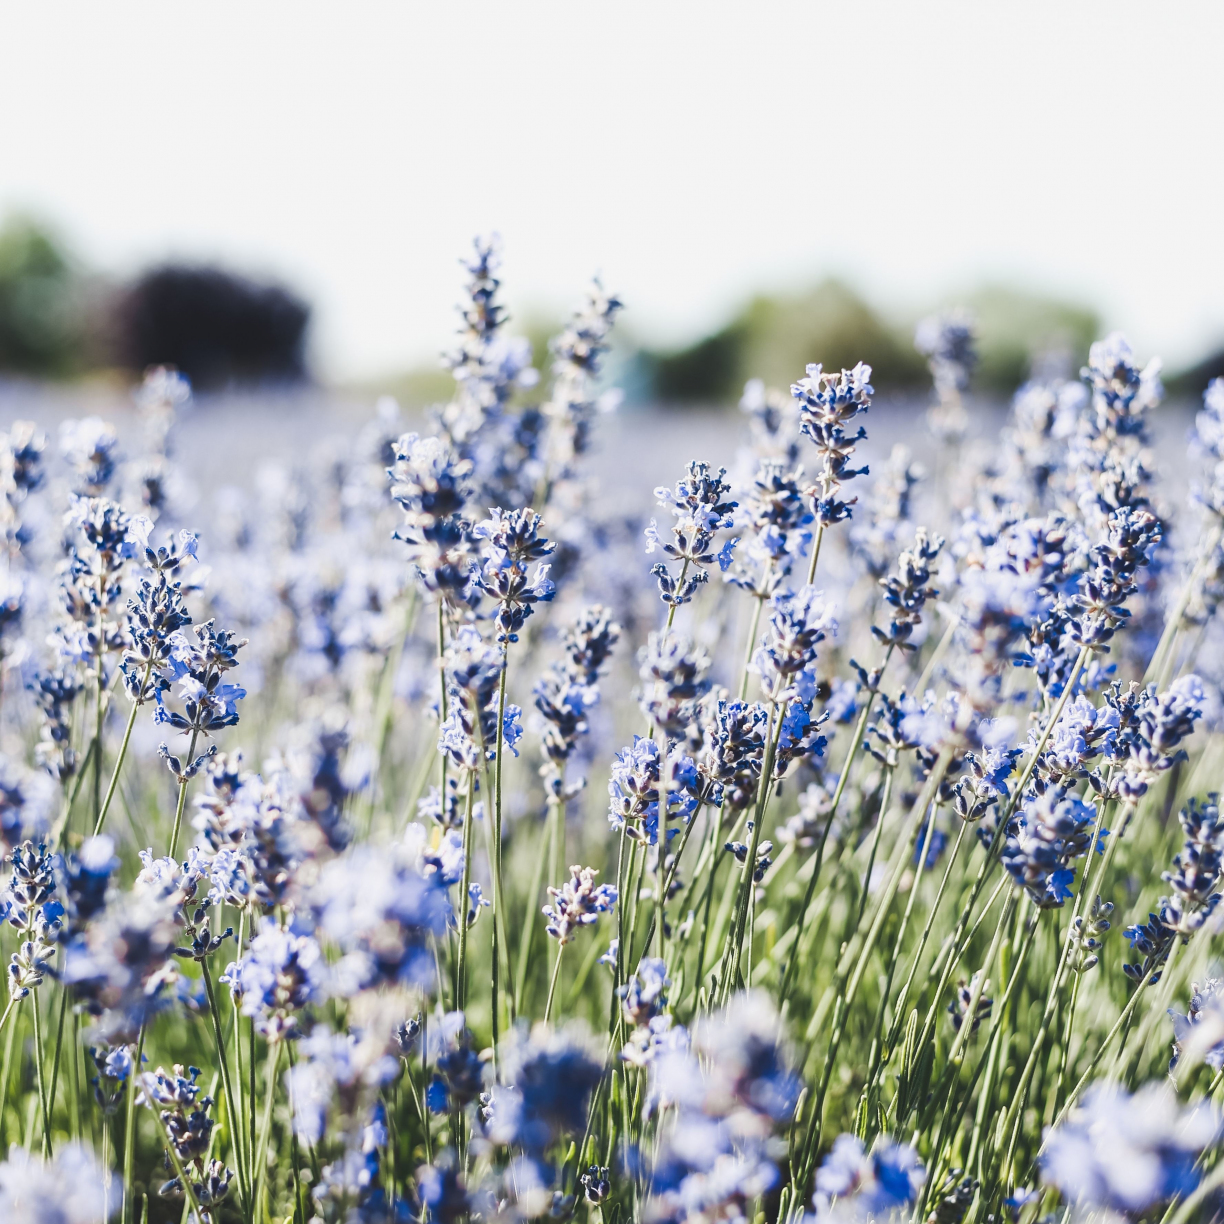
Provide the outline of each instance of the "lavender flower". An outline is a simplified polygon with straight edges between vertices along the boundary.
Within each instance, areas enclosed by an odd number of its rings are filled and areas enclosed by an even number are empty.
[[[977,361],[974,326],[970,316],[964,310],[954,309],[943,314],[923,319],[916,330],[914,343],[917,350],[927,358],[937,393],[942,403],[965,392]]]
[[[399,1061],[388,1051],[389,1039],[371,1031],[361,1030],[337,1033],[320,1023],[297,1043],[297,1061],[288,1075],[293,1111],[293,1128],[300,1137],[315,1145],[321,1140],[331,1119],[337,1111],[350,1119],[366,1115],[376,1099],[380,1088],[399,1072]]]
[[[242,959],[230,964],[220,980],[228,985],[243,1014],[251,1018],[257,1031],[270,1042],[297,1038],[301,1031],[301,1012],[311,1003],[321,1002],[326,996],[327,968],[318,942],[309,934],[298,932],[267,917],[251,940]]]
[[[395,535],[408,546],[410,560],[424,589],[450,605],[465,602],[475,563],[470,526],[461,518],[473,465],[470,460],[459,458],[443,439],[405,435],[396,442],[395,464],[387,471],[392,483],[392,496],[404,509],[404,528]]]
[[[84,687],[72,672],[61,668],[37,676],[28,686],[41,710],[43,717],[39,730],[39,741],[35,748],[35,759],[51,776],[62,783],[67,781],[74,775],[77,765],[77,755],[72,743],[71,711],[74,702]]]
[[[763,641],[753,658],[752,667],[761,677],[763,688],[770,701],[783,701],[795,698],[806,704],[814,698],[816,690],[815,674],[816,648],[830,633],[837,634],[837,623],[822,593],[809,584],[796,592],[778,592],[770,602],[769,617]]]
[[[885,591],[885,600],[893,609],[887,631],[872,626],[872,634],[886,646],[912,652],[916,647],[910,640],[914,630],[921,622],[923,608],[928,600],[937,596],[939,591],[931,587],[932,569],[944,542],[941,536],[928,537],[925,528],[918,527],[913,548],[902,552],[897,559],[897,574],[879,579]]]
[[[49,830],[49,809],[52,797],[52,789],[46,776],[29,772],[0,754],[0,850],[6,856],[23,843],[34,838],[42,839]]]
[[[63,905],[56,897],[53,856],[47,852],[45,846],[26,841],[9,855],[12,872],[3,902],[4,915],[21,936],[18,950],[12,954],[8,968],[10,998],[16,1001],[24,999],[43,982],[59,934]]]
[[[459,632],[447,650],[444,662],[451,684],[451,712],[441,727],[439,747],[459,767],[475,773],[486,760],[496,757],[498,687],[505,659],[501,651],[484,643],[478,631],[466,625]],[[517,720],[521,712],[517,706],[508,706],[503,721],[503,730],[507,744],[513,752],[519,734]]]
[[[1217,1072],[1224,1068],[1224,1035],[1221,1031],[1221,979],[1209,978],[1202,984],[1192,983],[1190,999],[1186,1015],[1169,1008],[1168,1013],[1174,1028],[1173,1052],[1168,1069],[1172,1075],[1188,1045],[1209,1066]]]
[[[1049,791],[1024,807],[1017,815],[1019,829],[1014,836],[1009,836],[1001,856],[1003,864],[1018,885],[1025,889],[1033,903],[1040,908],[1060,907],[1070,896],[1074,871],[1070,863],[1087,853],[1093,842],[1093,827],[1097,817],[1095,809],[1073,796],[1063,796],[1059,791]],[[1103,851],[1103,839],[1108,830],[1102,829],[1097,839],[1098,852]]]
[[[835,375],[825,372],[820,364],[807,365],[807,376],[791,386],[791,394],[799,404],[800,429],[814,444],[821,461],[814,485],[807,491],[813,518],[821,529],[850,517],[855,499],[841,500],[840,489],[847,480],[868,473],[869,468],[852,469],[849,464],[858,442],[867,436],[862,427],[850,435],[844,427],[857,416],[870,408],[873,389],[870,384],[871,367],[860,362],[853,370],[844,370]]]
[[[435,1113],[444,1113],[451,1109],[463,1109],[480,1095],[483,1072],[483,1065],[473,1045],[472,1035],[466,1024],[464,1013],[457,1011],[446,1014],[429,1029],[430,1057],[436,1072],[426,1092],[428,1108]]]
[[[861,1139],[854,1135],[839,1135],[816,1175],[816,1192],[814,1200],[818,1218],[830,1212],[834,1204],[850,1212],[851,1218],[869,1220],[910,1207],[916,1199],[927,1174],[913,1146],[896,1142],[882,1135],[868,1153]]]
[[[1103,938],[1112,927],[1108,919],[1114,908],[1112,903],[1104,902],[1096,895],[1087,914],[1078,915],[1073,919],[1070,937],[1072,943],[1070,962],[1072,968],[1076,973],[1083,974],[1096,966],[1099,960],[1098,953],[1103,944]]]
[[[666,1007],[666,989],[671,983],[667,974],[666,963],[660,958],[644,957],[625,985],[619,988],[625,1019],[636,1028],[647,1027]]]
[[[609,336],[622,304],[615,294],[607,293],[597,277],[592,283],[584,306],[576,312],[565,329],[551,340],[549,346],[554,358],[552,369],[554,379],[551,394],[540,410],[549,426],[544,452],[548,482],[552,484],[574,478],[576,461],[588,450],[591,425],[596,412],[612,407],[609,397],[594,397],[593,386],[609,344]],[[546,487],[543,501],[547,502],[550,489]]]
[[[1186,937],[1203,926],[1220,902],[1221,894],[1215,891],[1224,869],[1224,824],[1221,820],[1217,794],[1211,793],[1205,802],[1192,798],[1178,815],[1186,839],[1183,851],[1174,858],[1172,871],[1162,872],[1162,879],[1170,885],[1175,895],[1171,901],[1166,903],[1170,924]]]
[[[74,471],[74,492],[83,496],[98,497],[103,494],[115,475],[118,458],[118,439],[113,425],[103,421],[97,415],[80,419],[66,420],[60,424],[59,443],[61,452]]]
[[[93,1155],[78,1142],[59,1146],[52,1161],[42,1160],[15,1144],[10,1148],[7,1160],[0,1164],[0,1214],[8,1224],[96,1224],[109,1218],[119,1206],[119,1190],[112,1187],[111,1171],[100,1166]]]
[[[648,555],[659,546],[668,556],[683,561],[682,576],[674,579],[665,563],[658,563],[650,571],[657,579],[661,597],[666,604],[675,607],[690,601],[698,585],[707,581],[706,569],[720,559],[711,551],[717,531],[731,526],[736,503],[725,498],[731,487],[725,480],[725,468],[715,473],[708,464],[693,461],[688,464],[688,474],[672,489],[662,485],[654,491],[658,504],[670,510],[675,519],[671,541],[664,541],[653,518],[645,533]]]
[[[433,980],[434,968],[428,937],[442,935],[452,912],[445,881],[437,874],[424,875],[401,853],[363,843],[345,857],[326,863],[309,897],[321,934],[338,944],[344,955],[334,970],[341,982],[351,983],[352,988],[369,987],[380,983],[427,984]]]
[[[215,744],[199,756],[192,755],[199,737],[208,738],[218,731],[238,724],[237,702],[246,696],[246,689],[221,680],[225,673],[238,665],[237,651],[247,644],[247,639],[239,639],[231,632],[214,630],[215,621],[211,620],[193,628],[194,642],[180,630],[171,639],[169,656],[155,693],[157,704],[153,722],[168,725],[190,737],[189,750],[185,760],[171,754],[167,744],[160,745],[159,751],[171,772],[180,783],[194,776],[216,751]],[[179,685],[178,697],[183,705],[183,713],[168,709],[161,696],[174,682]]]
[[[713,699],[703,702],[700,709],[701,747],[696,757],[697,770],[708,785],[710,801],[721,806],[724,812],[740,812],[755,802],[763,760],[768,712],[763,704],[727,700],[720,694]]]
[[[503,1083],[493,1084],[490,1096],[491,1115],[485,1131],[492,1143],[515,1147],[541,1162],[545,1152],[564,1135],[580,1134],[585,1126],[589,1096],[603,1073],[602,1052],[581,1026],[570,1026],[558,1031],[539,1024],[529,1032],[523,1028],[513,1029],[499,1048]]]
[[[599,873],[594,869],[575,865],[570,868],[572,879],[559,888],[549,887],[547,891],[554,900],[553,904],[544,907],[542,912],[549,920],[545,931],[563,946],[569,942],[579,927],[594,925],[600,913],[609,912],[617,902],[617,889],[609,884],[595,885],[595,878]]]
[[[673,736],[680,734],[696,715],[696,704],[708,687],[706,677],[711,661],[706,652],[674,631],[650,633],[647,644],[640,656],[643,687],[639,702],[643,712],[655,725]]]
[[[958,1032],[969,1016],[969,1009],[975,992],[978,992],[978,1001],[970,1022],[970,1036],[975,1035],[983,1019],[989,1019],[993,1008],[993,1000],[985,995],[985,991],[989,989],[990,981],[982,982],[980,989],[978,984],[982,976],[980,970],[975,972],[970,981],[960,980],[953,1000],[947,1009],[951,1017],[953,1029]]]
[[[447,1151],[441,1155],[434,1164],[419,1167],[416,1172],[417,1191],[425,1224],[458,1224],[469,1216],[471,1204],[463,1176],[457,1168],[453,1152]]]
[[[498,609],[495,615],[498,644],[504,645],[518,640],[518,633],[538,602],[551,602],[556,588],[548,578],[549,566],[538,563],[541,558],[551,554],[557,546],[540,535],[542,520],[531,508],[509,512],[493,507],[490,519],[476,525],[473,534],[487,543],[488,555],[473,583],[497,602]],[[528,574],[529,562],[537,562],[534,572]]]
[[[631,746],[616,754],[609,782],[609,821],[616,830],[628,823],[628,836],[654,845],[658,835],[660,766],[660,748],[655,740],[635,736]],[[667,799],[668,817],[677,816],[688,819],[696,809],[700,788],[699,776],[692,760],[678,746],[670,749],[665,760],[668,772]]]
[[[1117,1085],[1101,1083],[1092,1086],[1064,1123],[1048,1132],[1041,1162],[1043,1180],[1055,1186],[1068,1201],[1088,1210],[1106,1208],[1136,1216],[1176,1195],[1187,1195],[1200,1179],[1196,1161],[1202,1150],[1219,1140],[1221,1129],[1219,1116],[1209,1102],[1183,1108],[1169,1088],[1152,1084],[1131,1095]]]

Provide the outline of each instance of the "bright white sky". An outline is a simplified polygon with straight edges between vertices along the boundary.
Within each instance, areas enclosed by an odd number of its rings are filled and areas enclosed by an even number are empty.
[[[1221,155],[1224,6],[1214,2],[917,3],[616,0],[599,3],[212,0],[201,3],[0,0],[0,208],[29,208],[53,220],[89,263],[120,274],[161,256],[212,257],[287,278],[316,304],[315,361],[325,375],[350,378],[398,369],[437,352],[453,331],[459,256],[474,232],[497,228],[505,238],[507,291],[518,308],[566,309],[595,270],[624,296],[633,333],[653,345],[686,340],[719,323],[753,289],[799,287],[830,271],[848,276],[881,305],[910,311],[990,278],[1082,297],[1124,328],[1144,355],[1158,350],[1174,365],[1224,337],[1224,159]]]

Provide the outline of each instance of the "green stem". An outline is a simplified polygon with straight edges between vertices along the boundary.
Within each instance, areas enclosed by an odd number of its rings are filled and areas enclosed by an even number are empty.
[[[886,1043],[889,1050],[896,1046],[903,1020],[905,1004],[933,926],[935,916],[938,911],[954,866],[957,860],[968,829],[968,822],[962,821],[947,865],[925,923],[924,928],[912,957],[910,970],[894,1008],[894,1022]]]
[[[456,1010],[463,1011],[466,1006],[468,922],[467,915],[471,874],[473,809],[473,799],[475,787],[475,778],[469,778],[465,806],[463,837],[463,851],[464,861],[459,904],[456,919],[458,927],[458,950],[456,966]]]
[[[120,772],[124,763],[140,704],[133,701],[116,761],[114,765],[105,796],[97,815],[94,830],[95,837],[101,833],[110,806],[117,787]],[[150,678],[152,667],[151,661],[145,668],[140,690],[143,694]]]
[[[772,787],[775,758],[784,722],[782,713],[775,699],[769,706],[769,719],[767,723],[765,760],[759,780],[752,833],[740,880],[736,918],[729,933],[720,986],[720,1000],[725,1003],[737,981],[751,899],[755,889],[755,867],[765,813]]]
[[[18,1026],[15,1022],[9,1030],[6,1038],[3,1062],[0,1066],[0,1121],[3,1121],[7,1113],[9,1081],[15,1037]],[[0,1020],[0,1030],[6,1025],[12,1012],[15,1008],[17,1001],[11,995]]]
[[[929,854],[935,827],[935,820],[933,815],[928,821],[926,833],[920,851],[919,865],[907,899],[900,927],[894,939],[880,999],[879,1011],[873,1029],[872,1043],[869,1053],[866,1081],[873,1088],[881,1049],[881,1039],[889,995],[891,990],[901,949],[918,893],[924,864]],[[957,847],[964,833],[963,821],[957,840]],[[903,1004],[903,997],[898,1004],[898,1010]],[[881,821],[884,813],[881,809]]]
[[[514,987],[516,982],[510,944],[507,934],[504,900],[503,833],[503,780],[504,724],[508,662],[508,647],[506,648],[499,684],[496,755],[494,765],[493,826],[495,858],[492,864],[497,935],[505,956],[509,1014],[512,1024],[517,1016],[517,999]]]
[[[819,524],[813,543],[813,547],[806,580],[807,585],[811,585],[814,581],[825,528],[824,524]]]
[[[68,989],[67,985],[61,985],[60,998],[57,1021],[55,1049],[52,1062],[52,1072],[48,1103],[48,1116],[53,1118],[57,1096],[59,1074],[61,1055]]]
[[[105,693],[103,671],[106,637],[103,621],[104,617],[103,610],[105,606],[104,593],[104,577],[100,575],[98,583],[99,611],[97,665],[97,685],[95,711],[95,738],[96,750],[93,763],[93,784],[95,825],[99,822],[101,810],[101,776],[103,753],[103,729],[105,713],[104,700]]]
[[[847,785],[852,767],[865,735],[867,725],[878,689],[878,681],[877,688],[871,691],[857,722],[836,786],[828,815],[816,850],[814,865],[796,921],[797,930],[788,958],[779,993],[779,1005],[785,1007],[797,962],[798,951],[802,938],[805,924],[821,871],[826,844]],[[891,658],[894,648],[890,643],[880,668],[881,679]]]
[[[142,1025],[139,1032],[136,1052],[128,1083],[127,1099],[125,1103],[125,1131],[123,1199],[122,1213],[125,1224],[132,1224],[135,1204],[133,1194],[135,1155],[135,1102],[142,1058],[146,1026]]]
[[[188,778],[184,776],[179,779],[179,788],[175,815],[170,844],[169,856],[172,860],[176,858],[177,846],[181,825],[182,818],[185,807]],[[195,759],[195,753],[198,740],[198,729],[193,729],[186,760],[186,767],[190,769]]]
[[[180,1185],[183,1190],[190,1208],[198,1221],[202,1218],[201,1210],[192,1184],[189,1179],[175,1147],[173,1137],[169,1131],[167,1126],[163,1123],[167,1141],[166,1151],[171,1161]],[[147,1222],[147,1208],[145,1216]]]
[[[660,764],[657,808],[655,906],[655,923],[658,942],[657,954],[660,959],[666,959],[666,948],[665,944],[666,926],[665,920],[666,890],[665,878],[667,849],[667,825],[669,800],[668,789],[668,745],[666,732],[660,729],[658,733],[659,759]],[[646,944],[649,949],[649,936]]]
[[[266,1188],[267,1154],[276,1089],[282,1043],[278,1041],[272,1043],[268,1052],[264,1107],[259,1134],[257,1156],[257,1177],[255,1198],[256,1210],[256,1218],[262,1218],[265,1211],[264,1200]]]
[[[538,853],[535,857],[535,862],[520,939],[514,996],[521,1005],[526,987],[526,978],[539,912],[540,897],[547,857],[544,853]],[[545,822],[551,829],[552,808],[559,800],[550,797]]]
[[[221,1027],[219,1009],[207,959],[200,961],[212,1023],[217,1053],[226,1100],[228,1127],[237,1168],[240,1194],[245,1205],[249,1206],[249,1194],[245,1176],[241,1136],[241,1120],[237,1109],[226,1046]]]
[[[1144,975],[1111,1029],[1099,1046],[1085,1071],[1059,1112],[1051,1129],[1055,1129],[1061,1124],[1088,1083],[1103,1055],[1119,1032],[1128,1021],[1153,974],[1161,967],[1156,963]]]
[[[38,1000],[38,991],[34,989],[30,996],[34,1030],[36,1077],[42,1124],[42,1155],[44,1160],[50,1159],[52,1145],[49,1107],[44,1068],[44,1043],[40,1010]]]
[[[558,944],[557,955],[552,972],[543,1020],[545,1024],[549,1023],[560,971],[564,944]]]

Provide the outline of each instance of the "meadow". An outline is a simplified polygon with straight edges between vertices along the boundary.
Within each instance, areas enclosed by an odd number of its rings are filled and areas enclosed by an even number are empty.
[[[1161,371],[1115,334],[1095,342],[1084,365],[1048,354],[1002,416],[974,400],[974,324],[956,311],[923,322],[914,341],[932,373],[928,398],[876,407],[870,367],[796,369],[790,388],[748,383],[735,421],[619,412],[604,366],[622,302],[595,282],[537,372],[502,308],[496,244],[479,240],[466,260],[452,399],[410,421],[387,399],[340,440],[310,446],[318,423],[192,408],[190,387],[173,369],[150,369],[120,430],[97,415],[12,423],[0,444],[0,826],[8,990],[0,1020],[0,1220],[64,1222],[636,1221],[1208,1221],[1224,1214],[1224,997],[1213,947],[1220,929],[1224,543],[1224,382],[1208,387],[1189,438],[1161,423]]]

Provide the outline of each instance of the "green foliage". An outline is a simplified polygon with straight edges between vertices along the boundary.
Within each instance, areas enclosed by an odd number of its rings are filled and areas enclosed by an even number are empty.
[[[1067,364],[1068,372],[1077,371],[1086,360],[1089,346],[1101,333],[1101,321],[1093,310],[1052,298],[1030,294],[999,286],[987,286],[970,295],[965,302],[975,318],[980,358],[975,381],[978,389],[1009,394],[1029,376],[1033,362],[1048,359]]]
[[[655,395],[663,402],[733,403],[749,378],[760,377],[769,385],[785,386],[810,362],[820,361],[827,369],[851,368],[860,359],[873,367],[873,384],[882,389],[916,389],[928,385],[925,361],[912,347],[911,328],[887,321],[843,281],[829,278],[805,295],[755,297],[725,327],[683,349],[650,354]],[[1029,376],[1033,361],[1055,356],[1076,370],[1086,357],[1089,344],[1100,332],[1096,313],[1080,305],[990,285],[963,299],[976,319],[980,358],[975,385],[979,391],[1008,395]]]
[[[51,232],[30,218],[18,216],[9,219],[0,231],[0,369],[40,376],[61,376],[74,372],[81,363],[83,334],[79,278],[67,254]]]
[[[689,401],[722,402],[736,399],[748,378],[761,377],[770,385],[787,385],[808,362],[820,361],[830,368],[848,368],[861,360],[872,366],[876,383],[882,386],[915,386],[926,380],[925,364],[904,335],[889,327],[865,301],[843,282],[831,278],[804,295],[792,297],[756,296],[727,327],[683,350],[652,354],[655,392],[663,402]]]

